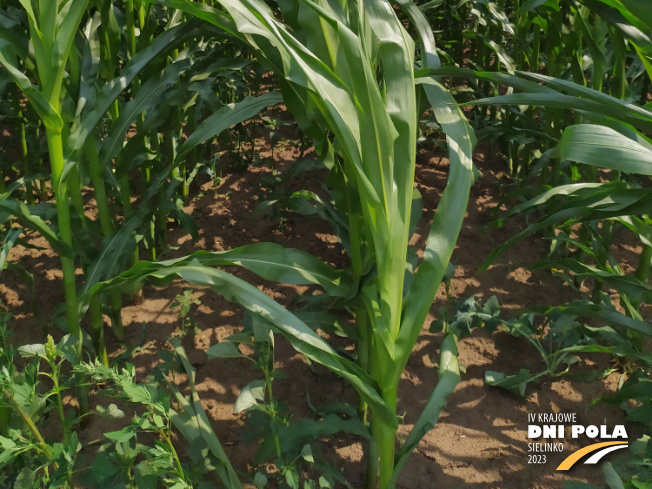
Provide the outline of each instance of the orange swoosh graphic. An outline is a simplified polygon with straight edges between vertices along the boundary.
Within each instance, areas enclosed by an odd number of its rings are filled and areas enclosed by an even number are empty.
[[[627,441],[613,441],[611,442],[603,442],[594,444],[580,449],[576,451],[567,457],[556,469],[557,471],[563,470],[567,470],[571,468],[578,460],[584,456],[601,448],[609,446],[622,444],[623,445],[627,444]]]

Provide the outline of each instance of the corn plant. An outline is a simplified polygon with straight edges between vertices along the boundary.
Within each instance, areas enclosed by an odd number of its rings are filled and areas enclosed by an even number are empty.
[[[133,154],[143,148],[137,144],[124,144],[125,135],[134,121],[160,118],[163,106],[155,95],[175,85],[193,65],[187,53],[179,55],[168,64],[157,61],[169,51],[200,35],[197,22],[180,23],[178,18],[157,35],[153,35],[139,52],[132,52],[117,76],[114,58],[107,61],[121,39],[111,39],[113,13],[111,2],[99,2],[98,10],[88,9],[89,3],[84,1],[48,3],[22,2],[24,23],[15,11],[0,13],[0,17],[8,28],[0,31],[0,61],[46,127],[52,173],[50,180],[56,203],[24,204],[17,193],[20,187],[42,176],[25,174],[7,186],[0,196],[0,222],[16,217],[25,226],[42,234],[62,259],[69,331],[78,338],[81,352],[80,321],[86,309],[80,309],[76,299],[75,267],[81,262],[85,279],[81,292],[88,290],[98,281],[114,276],[129,266],[138,250],[137,231],[156,216],[174,216],[193,233],[193,221],[181,211],[174,197],[180,182],[170,176],[179,162],[172,161],[147,184],[144,203],[132,210],[129,172],[150,161],[145,154]],[[202,121],[180,150],[187,153],[223,130],[279,100],[277,93],[270,92],[258,97],[250,97],[241,103],[222,107],[210,120]],[[88,306],[96,350],[108,364],[103,338],[103,308],[101,298],[95,296]],[[124,341],[120,295],[114,292],[110,298],[113,331],[118,341]],[[98,223],[86,218],[81,188],[91,184],[97,206]],[[121,216],[115,219],[110,208],[112,197],[122,204]],[[129,100],[121,103],[123,94],[133,81],[136,85]],[[197,70],[195,76],[208,76],[205,70]],[[137,143],[145,136],[137,136],[129,142]]]
[[[143,262],[117,278],[96,286],[91,292],[111,291],[147,277],[165,280],[177,275],[196,285],[207,285],[266,319],[302,353],[348,379],[370,408],[372,441],[369,454],[368,487],[393,487],[405,462],[424,434],[434,425],[446,399],[459,380],[455,332],[447,336],[442,346],[440,381],[405,443],[396,453],[396,408],[398,383],[450,259],[466,208],[472,176],[471,154],[475,138],[449,93],[433,78],[423,78],[417,86],[414,77],[414,44],[388,1],[278,3],[289,26],[281,22],[263,2],[220,2],[230,15],[194,2],[169,1],[164,4],[193,14],[240,35],[279,75],[285,103],[308,135],[314,136],[346,193],[352,238],[352,268],[347,277],[305,253],[261,244],[221,253],[200,252],[185,259],[156,263]],[[357,298],[358,365],[340,356],[302,321],[254,287],[222,271],[207,266],[227,263],[245,265],[265,278],[292,283],[319,283],[331,294]],[[451,164],[450,179],[434,219],[424,257],[415,273],[408,269],[406,260],[411,224],[419,94],[425,93],[448,139]],[[432,33],[418,10],[408,1],[400,3],[420,33],[423,66],[439,66]]]
[[[652,37],[649,30],[652,25],[652,10],[647,2],[640,0],[579,0],[585,5],[600,15],[616,29],[620,36],[625,37],[634,48],[648,75],[648,83],[646,88],[649,88],[649,79],[652,79]]]
[[[615,97],[645,104],[650,83],[645,64],[649,65],[650,37],[644,25],[645,13],[644,2],[615,2],[595,0],[528,1],[508,0],[484,1],[474,0],[446,9],[433,9],[433,2],[424,2],[421,6],[435,29],[444,31],[444,39],[440,46],[450,64],[480,72],[526,70],[564,79],[608,93]],[[478,139],[497,144],[507,158],[510,171],[520,186],[527,185],[529,178],[539,178],[557,185],[565,182],[565,176],[554,159],[551,166],[542,164],[541,156],[555,139],[559,138],[564,128],[573,118],[580,123],[581,116],[553,108],[543,112],[540,107],[503,107],[490,105],[473,108],[471,117]],[[475,79],[468,76],[468,86],[455,86],[463,98],[475,93],[483,97],[495,96],[513,89],[488,78]],[[595,170],[576,164],[575,173],[587,173],[588,178],[595,180]]]
[[[50,183],[54,191],[57,230],[50,228],[35,209],[24,206],[13,197],[11,192],[6,192],[0,200],[4,220],[15,215],[28,226],[42,234],[61,256],[69,331],[81,341],[79,309],[76,301],[75,256],[90,256],[94,246],[88,235],[84,217],[79,176],[80,157],[85,139],[95,127],[105,112],[93,103],[95,112],[85,103],[91,89],[84,81],[91,81],[93,63],[83,76],[79,73],[80,55],[75,45],[75,39],[88,5],[87,1],[69,2],[22,2],[29,26],[26,37],[19,24],[12,25],[12,29],[4,31],[0,43],[0,62],[23,92],[45,126],[48,144],[51,173]],[[112,224],[108,215],[106,195],[100,169],[95,165],[96,159],[90,158],[89,169],[95,183],[100,220],[106,233],[111,232]],[[123,88],[115,85],[101,98],[97,105],[111,105]],[[70,101],[86,111],[84,118],[81,113],[71,124]],[[101,319],[98,302],[90,304],[94,317]],[[33,58],[25,46],[31,46],[35,54]],[[32,86],[30,75],[39,82]],[[121,335],[117,324],[115,334]]]
[[[482,107],[490,106],[535,107],[545,121],[553,122],[555,130],[546,132],[553,147],[546,150],[533,169],[543,169],[540,184],[519,191],[518,197],[529,196],[498,219],[500,225],[508,217],[521,216],[536,210],[540,217],[492,253],[483,264],[483,270],[503,251],[517,241],[534,233],[543,233],[551,242],[550,255],[533,266],[550,269],[577,290],[589,278],[593,284],[590,298],[547,310],[545,314],[553,317],[550,333],[571,332],[572,336],[581,333],[581,343],[546,353],[535,337],[527,315],[507,326],[510,332],[528,337],[544,357],[548,373],[554,373],[561,359],[574,360],[567,354],[585,351],[601,351],[613,354],[628,379],[614,398],[614,403],[635,398],[644,405],[631,419],[642,420],[641,412],[649,410],[649,397],[640,394],[646,390],[649,373],[649,356],[644,346],[652,334],[651,324],[641,315],[640,305],[651,301],[650,269],[652,265],[649,176],[652,172],[652,147],[649,102],[651,12],[647,3],[634,1],[588,1],[569,2],[576,17],[569,17],[584,34],[578,47],[586,46],[584,54],[590,54],[593,63],[548,76],[538,73],[516,72],[517,76],[451,69],[428,71],[432,75],[461,76],[501,83],[508,87],[507,94],[472,102]],[[618,233],[633,233],[643,249],[635,273],[626,274],[612,252],[614,240]],[[512,377],[490,371],[487,383],[523,392],[528,381],[540,375],[522,371]],[[627,473],[632,482],[639,476],[622,468],[640,463],[644,449],[632,452],[624,463],[619,464],[619,473]],[[610,481],[623,482],[610,464],[605,464],[605,474]],[[582,326],[575,319],[588,318],[606,325],[598,327]],[[616,309],[606,287],[617,290],[621,311]],[[608,169],[608,181],[598,179],[598,168]],[[526,2],[531,8],[538,2]]]
[[[643,245],[643,251],[634,280],[642,282],[633,302],[644,300],[650,269],[649,221],[646,192],[630,174],[649,175],[650,119],[646,107],[649,87],[650,39],[649,34],[652,24],[647,6],[637,1],[616,2],[587,0],[569,3],[569,19],[582,31],[586,54],[592,61],[589,69],[582,67],[582,75],[557,77],[535,73],[517,72],[519,76],[457,69],[447,69],[430,72],[446,76],[470,78],[475,83],[482,80],[507,85],[507,95],[473,101],[473,105],[519,107],[527,106],[536,107],[543,120],[549,120],[553,112],[555,132],[548,131],[547,147],[553,142],[553,149],[546,149],[532,170],[540,169],[541,184],[519,192],[519,196],[527,195],[531,199],[515,208],[499,219],[536,209],[546,214],[539,222],[527,228],[517,239],[536,231],[550,230],[553,223],[561,232],[558,238],[550,235],[557,258],[570,259],[565,254],[569,247],[579,247],[579,262],[590,258],[602,272],[594,274],[576,262],[569,268],[583,277],[592,276],[595,280],[593,299],[598,303],[603,282],[613,283],[612,275],[621,276],[621,271],[608,250],[617,231],[627,228],[639,236]],[[543,15],[539,10],[553,7],[549,2],[526,2],[516,14]],[[610,183],[597,182],[597,167],[610,168]],[[583,227],[579,243],[569,237],[572,225],[580,221]],[[622,204],[610,208],[601,199],[606,197]],[[636,318],[637,314],[625,298],[625,307],[631,317]],[[639,205],[630,207],[623,203],[628,199],[634,199]],[[573,120],[565,109],[573,109],[575,125],[570,125]],[[606,219],[603,226],[599,226],[600,219]],[[611,60],[611,69],[607,64],[607,58]],[[523,93],[510,93],[513,89]],[[550,262],[550,267],[560,269]]]
[[[0,63],[10,74],[35,109],[45,126],[51,165],[51,178],[57,204],[57,213],[60,238],[60,251],[67,308],[67,313],[70,331],[81,339],[79,324],[79,315],[76,302],[75,267],[72,252],[72,231],[70,213],[68,186],[62,178],[65,164],[63,148],[64,144],[61,98],[67,63],[78,27],[87,7],[88,0],[79,0],[71,2],[21,2],[28,16],[30,34],[36,60],[36,72],[38,76],[38,87],[33,85],[30,79],[20,70],[11,46],[6,39],[0,39]]]
[[[565,129],[550,156],[561,161],[572,161],[625,173],[647,175],[652,174],[652,145],[646,134],[652,126],[652,120],[647,110],[571,82],[530,73],[523,76],[542,82],[544,86],[513,79],[514,84],[533,91],[476,101],[480,104],[539,104],[547,106],[572,108],[580,112],[587,123],[572,125]],[[648,281],[650,271],[649,228],[650,191],[636,184],[624,182],[595,183],[589,182],[547,187],[546,191],[512,209],[504,218],[550,203],[556,204],[538,221],[497,249],[485,262],[485,267],[499,253],[515,241],[531,233],[543,230],[552,224],[586,222],[601,219],[619,223],[637,234],[644,246],[637,272],[631,280],[614,278],[621,275],[618,269],[606,261],[608,256],[596,256],[598,263],[602,262],[606,269],[595,273],[597,278],[614,283],[622,280],[633,283],[625,292],[640,301],[650,301]],[[591,273],[584,264],[565,262],[570,268],[581,275]],[[593,250],[584,250],[595,255],[601,247],[608,248],[612,242],[599,237],[601,244]]]

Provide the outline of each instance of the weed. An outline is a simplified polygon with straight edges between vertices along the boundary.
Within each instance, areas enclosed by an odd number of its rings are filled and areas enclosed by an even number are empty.
[[[195,319],[190,316],[192,305],[196,306],[201,305],[201,301],[193,296],[194,291],[191,289],[187,289],[181,294],[176,296],[174,300],[169,306],[172,310],[177,309],[182,323],[179,333],[179,336],[182,340],[194,338],[196,334],[201,331]]]

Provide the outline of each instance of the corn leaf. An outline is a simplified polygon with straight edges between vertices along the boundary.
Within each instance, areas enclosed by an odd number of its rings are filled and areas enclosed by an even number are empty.
[[[458,358],[457,339],[453,333],[449,333],[442,343],[440,357],[439,378],[436,386],[423,410],[416,421],[405,442],[396,455],[395,467],[392,476],[392,485],[396,484],[400,472],[411,454],[425,435],[436,425],[441,411],[445,408],[448,397],[454,390],[461,379]]]
[[[175,395],[176,400],[182,409],[181,413],[170,408],[171,420],[192,446],[203,441],[219,463],[216,470],[218,476],[227,489],[239,489],[243,487],[231,463],[214,431],[204,410],[195,387],[195,375],[196,371],[192,366],[183,347],[177,338],[171,338],[170,342],[175,349],[175,352],[180,359],[187,374],[191,393],[190,401],[181,394],[176,386],[168,381],[168,385]]]
[[[264,109],[282,102],[282,98],[280,94],[276,92],[269,92],[257,97],[249,96],[238,102],[227,105],[215,112],[203,121],[192,134],[190,134],[181,147],[177,155],[177,159],[181,159],[191,150],[198,145],[216,136],[234,125],[251,118]]]
[[[96,96],[92,103],[88,101],[84,112],[80,117],[67,140],[64,154],[65,164],[62,178],[66,179],[79,160],[78,156],[81,152],[87,139],[100,121],[104,118],[110,107],[118,97],[141,71],[155,57],[181,43],[191,36],[197,27],[197,23],[195,21],[182,24],[166,31],[155,39],[145,48],[132,58],[124,68],[118,77],[105,85]]]
[[[611,128],[597,125],[578,124],[566,128],[558,145],[553,153],[553,157],[558,157],[562,159],[615,170],[646,175],[652,175],[652,149],[624,136]]]
[[[444,77],[463,78],[472,80],[479,79],[507,85],[526,92],[535,93],[544,93],[552,94],[557,93],[553,89],[530,81],[518,76],[504,73],[476,71],[465,68],[447,66],[439,68],[423,68],[415,73],[416,78],[433,77]]]
[[[535,94],[525,93],[516,93],[468,102],[466,105],[526,105],[550,108],[571,109],[592,112],[619,119],[643,130],[652,131],[652,120],[649,113],[632,105],[628,105],[609,97],[611,103],[605,103],[596,96],[594,100],[558,93],[539,93]]]
[[[167,65],[159,74],[150,77],[143,83],[135,96],[121,108],[119,119],[112,125],[110,133],[102,142],[99,160],[100,165],[103,169],[122,148],[124,137],[128,129],[137,118],[141,114],[160,103],[160,94],[166,91],[177,82],[182,73],[190,68],[191,64],[190,59],[184,59]]]
[[[15,61],[16,56],[8,42],[4,39],[0,39],[0,65],[4,67],[17,85],[18,85],[43,121],[46,126],[55,130],[61,130],[63,126],[63,122],[59,114],[51,104],[19,69]]]
[[[639,332],[647,336],[652,337],[652,325],[644,321],[627,316],[603,304],[598,304],[576,301],[566,306],[557,306],[546,313],[558,313],[568,315],[600,319],[611,325],[617,324]]]
[[[501,216],[498,222],[501,226],[503,221],[512,216],[523,213],[535,207],[546,203],[557,197],[564,196],[581,196],[588,190],[605,191],[603,192],[608,193],[615,189],[623,189],[627,186],[616,181],[607,183],[582,183],[562,185],[555,187],[549,189],[535,197],[513,207]]]
[[[642,282],[633,277],[621,275],[613,272],[602,270],[580,262],[571,258],[566,258],[558,260],[548,260],[533,268],[546,268],[563,269],[568,270],[579,276],[588,276],[600,279],[606,284],[611,286],[620,292],[641,303],[648,303],[652,302],[652,286]],[[645,334],[650,334],[649,328],[645,330]]]
[[[72,258],[74,255],[73,251],[42,218],[37,215],[32,213],[29,206],[17,201],[4,199],[0,199],[0,222],[4,222],[8,217],[13,216],[17,217],[25,226],[39,232],[48,242],[57,253],[61,256]]]
[[[443,193],[430,230],[423,259],[418,268],[413,282],[405,299],[404,314],[397,344],[402,355],[401,362],[393,371],[393,376],[400,376],[419,334],[452,255],[464,218],[473,176],[472,154],[475,142],[475,137],[463,113],[456,105],[451,95],[438,83],[432,79],[420,79],[432,106],[438,122],[446,134],[449,147],[450,171],[448,183]]]
[[[495,259],[499,255],[508,248],[528,235],[542,230],[549,226],[561,223],[570,223],[598,219],[619,218],[623,216],[634,216],[652,213],[652,190],[629,188],[622,186],[616,187],[608,185],[588,189],[592,192],[583,194],[576,199],[572,199],[556,210],[548,214],[538,221],[511,238],[492,251],[480,267],[479,271],[485,270]],[[548,197],[556,195],[556,188],[546,193]],[[530,203],[546,201],[544,199],[534,198]],[[529,207],[527,205],[520,207],[522,212]],[[562,188],[560,192],[563,196],[566,189]],[[584,187],[591,184],[578,184]]]
[[[22,233],[23,232],[22,228],[11,228],[5,235],[1,244],[0,245],[0,273],[7,268],[7,261],[8,255],[10,251]]]
[[[57,69],[64,70],[75,36],[77,32],[83,16],[86,13],[89,0],[71,0],[65,3],[58,14],[54,14],[57,18],[57,29],[55,41],[52,50],[53,52],[51,61],[53,69]],[[56,6],[57,2],[49,0],[48,5]]]
[[[534,10],[540,6],[546,3],[547,0],[526,0],[517,10],[514,15],[517,16],[530,12]]]
[[[133,257],[133,252],[136,248],[137,244],[134,232],[142,228],[148,216],[140,210],[129,216],[123,224],[115,231],[104,239],[99,254],[95,259],[88,269],[85,275],[85,280],[82,293],[86,293],[97,283],[103,279],[114,277],[126,269],[129,264],[129,260]]]
[[[316,284],[322,286],[329,295],[336,296],[348,296],[351,292],[348,286],[345,273],[341,270],[336,270],[307,252],[295,249],[287,248],[274,243],[263,242],[244,246],[230,250],[219,252],[198,251],[187,257],[160,262],[164,265],[175,265],[197,261],[205,266],[239,265],[248,269],[265,279],[276,282],[299,285],[304,284]]]
[[[244,39],[236,27],[233,21],[223,12],[209,5],[198,2],[193,2],[185,0],[145,0],[146,3],[153,4],[162,4],[193,16],[194,18],[200,19],[217,26],[239,39]]]
[[[278,303],[252,285],[225,272],[207,267],[195,260],[187,264],[166,266],[160,263],[141,261],[131,269],[115,278],[95,285],[89,293],[94,294],[119,290],[126,286],[139,283],[147,277],[167,281],[176,275],[194,285],[206,286],[220,293],[228,300],[237,302],[246,309],[264,318],[278,331],[286,337],[296,350],[348,380],[361,396],[388,426],[398,427],[395,414],[380,396],[377,384],[362,370],[352,362],[340,356],[321,338],[304,323]]]

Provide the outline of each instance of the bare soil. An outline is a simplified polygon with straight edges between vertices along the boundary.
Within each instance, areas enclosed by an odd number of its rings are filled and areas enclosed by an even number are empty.
[[[399,488],[561,489],[565,479],[600,483],[603,479],[597,466],[579,465],[569,473],[555,472],[556,466],[580,444],[565,439],[563,453],[547,453],[547,464],[528,464],[527,413],[576,413],[581,422],[591,424],[622,422],[621,411],[602,404],[591,407],[593,400],[616,390],[618,375],[587,384],[563,378],[543,380],[529,389],[523,401],[482,384],[486,369],[516,374],[521,367],[540,372],[545,367],[536,351],[525,341],[499,331],[491,335],[481,329],[460,342],[460,360],[466,371],[435,428],[423,439],[402,474]],[[520,230],[520,221],[508,221],[503,228],[490,227],[491,213],[500,199],[506,164],[484,146],[474,160],[484,176],[472,188],[467,217],[452,260],[457,266],[450,293],[456,298],[474,296],[484,299],[497,295],[505,318],[529,307],[564,304],[576,296],[572,290],[548,272],[527,270],[544,254],[548,243],[538,238],[528,239],[509,250],[481,275],[475,272],[490,251]],[[242,173],[225,170],[220,186],[205,181],[186,208],[196,218],[202,239],[196,242],[170,222],[170,241],[180,248],[170,256],[184,255],[198,249],[220,250],[260,241],[271,241],[309,251],[335,266],[346,266],[346,258],[327,224],[290,214],[282,223],[277,219],[251,219],[251,212],[271,191],[259,182],[272,174],[269,167],[258,167]],[[233,414],[233,404],[242,387],[261,375],[245,359],[207,360],[206,349],[242,327],[242,310],[209,290],[194,289],[202,304],[191,313],[202,331],[184,345],[197,372],[197,388],[213,426],[238,471],[249,472],[256,447],[239,439],[244,426],[243,416]],[[63,300],[59,262],[42,238],[35,236],[30,241],[44,250],[15,248],[8,259],[29,269],[36,279],[34,296],[13,274],[5,271],[0,288],[0,299],[12,314],[17,344],[41,342],[44,323],[48,323]],[[180,319],[168,306],[188,286],[178,281],[165,288],[144,287],[145,301],[139,305],[126,305],[122,313],[129,345],[141,344],[143,348],[132,360],[143,379],[159,361],[161,349],[169,348],[166,338],[179,333]],[[315,405],[336,400],[355,402],[355,391],[337,376],[308,368],[304,359],[279,337],[277,352],[278,367],[287,372],[287,379],[275,381],[275,394],[290,406],[296,420],[312,415],[305,401],[307,392]],[[429,333],[427,328],[447,299],[442,286],[400,385],[398,413],[406,415],[400,434],[406,437],[437,381],[436,367],[442,335]],[[446,182],[448,159],[424,149],[419,156],[416,186],[424,197],[425,213],[411,244],[423,247],[434,211]],[[322,455],[343,472],[354,488],[362,486],[365,464],[362,439],[344,434],[323,442]],[[278,301],[292,308],[294,298],[307,288],[269,283],[244,270],[233,269],[233,273],[252,282]],[[298,157],[296,145],[282,143],[274,154],[274,168],[284,173]],[[99,440],[102,433],[116,428],[105,420],[95,417],[79,435],[83,444]],[[576,371],[606,368],[609,359],[601,355],[585,356]],[[304,184],[319,187],[296,178],[285,184],[297,190]],[[119,349],[107,331],[110,351]],[[271,156],[269,150],[261,150],[261,157]]]

